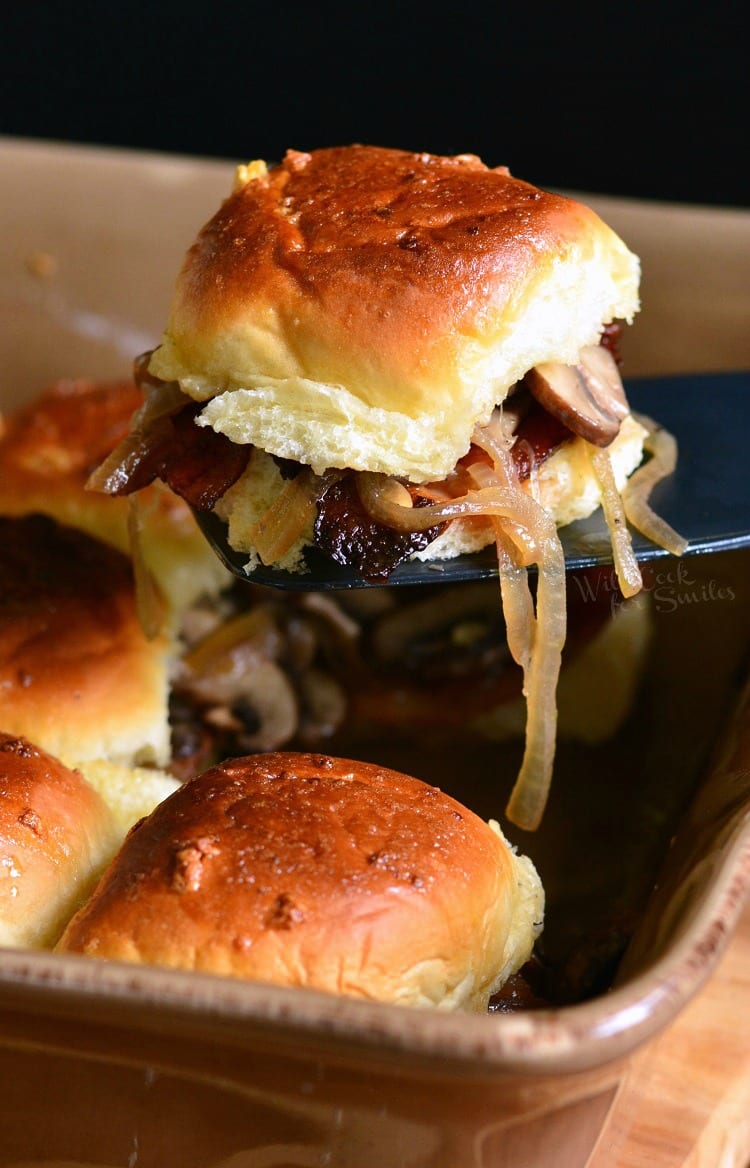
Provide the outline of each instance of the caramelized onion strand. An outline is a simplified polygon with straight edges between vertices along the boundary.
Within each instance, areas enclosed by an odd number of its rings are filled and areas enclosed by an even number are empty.
[[[164,383],[160,382],[149,386],[143,405],[135,412],[130,424],[130,431],[107,457],[93,470],[86,483],[86,489],[116,495],[126,493],[132,477],[152,449],[154,431],[158,432],[159,423],[177,412],[190,401],[175,382]]]
[[[143,548],[142,529],[142,518],[138,495],[128,496],[127,528],[133,567],[136,609],[141,627],[147,639],[151,640],[158,636],[164,624],[165,608],[162,595],[150,570],[147,565]]]
[[[650,540],[676,556],[681,556],[687,550],[688,542],[652,509],[649,501],[651,492],[656,484],[674,472],[678,455],[678,445],[674,436],[652,419],[642,415],[636,415],[636,420],[648,430],[643,446],[652,457],[636,470],[629,479],[622,493],[623,506],[628,522]]]
[[[524,671],[528,669],[532,652],[534,633],[534,610],[526,568],[519,561],[517,550],[505,527],[503,518],[494,517],[492,521],[495,535],[501,596],[508,647],[513,659]],[[494,474],[486,464],[477,464],[469,469],[470,476],[481,486],[487,486]]]
[[[527,704],[527,718],[524,754],[521,767],[506,807],[506,816],[523,830],[534,831],[539,827],[548,799],[556,744],[557,718],[556,693],[566,632],[566,602],[564,558],[559,538],[550,541],[538,570],[536,632],[533,655],[525,677],[524,692]]]
[[[258,522],[250,528],[248,535],[262,563],[268,565],[275,563],[287,553],[314,518],[317,511],[317,502],[330,482],[330,478],[315,475],[311,468],[306,467],[287,483],[271,505]]]
[[[524,668],[524,692],[527,708],[525,748],[521,767],[506,807],[506,816],[519,827],[532,831],[539,826],[548,799],[555,751],[557,722],[556,695],[567,623],[564,554],[553,517],[528,495],[514,478],[506,445],[492,428],[475,430],[473,441],[491,457],[496,480],[513,495],[518,516],[533,533],[538,550],[538,579],[535,617],[530,597],[524,614],[518,616],[529,624],[524,634],[531,649]]]
[[[639,566],[634,552],[620,493],[616,483],[608,448],[601,448],[586,444],[592,468],[600,489],[602,510],[609,530],[618,583],[623,596],[627,598],[636,594],[642,589],[642,578]]]

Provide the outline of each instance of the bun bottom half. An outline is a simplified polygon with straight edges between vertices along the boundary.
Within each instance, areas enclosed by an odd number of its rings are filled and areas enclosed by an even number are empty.
[[[601,492],[589,461],[588,446],[581,438],[574,438],[555,451],[539,468],[536,480],[540,504],[553,516],[558,528],[590,515],[601,505]],[[216,514],[227,522],[229,543],[237,551],[248,554],[247,572],[251,572],[260,563],[253,542],[253,530],[283,490],[286,482],[275,460],[263,451],[255,449],[244,475],[226,493],[215,508]],[[450,559],[463,554],[471,554],[495,543],[491,521],[478,518],[453,521],[446,530],[423,551],[414,554],[422,561]],[[609,448],[616,484],[621,490],[629,476],[642,460],[646,430],[629,414],[623,421],[618,435]],[[292,572],[306,572],[303,552],[315,540],[311,524],[274,566]]]

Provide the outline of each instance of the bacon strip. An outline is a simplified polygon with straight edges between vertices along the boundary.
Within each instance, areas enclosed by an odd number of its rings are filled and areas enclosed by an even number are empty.
[[[355,568],[363,578],[371,582],[384,582],[395,568],[415,552],[423,549],[439,535],[446,525],[440,524],[421,532],[398,532],[372,518],[365,509],[356,486],[356,474],[352,472],[335,481],[325,492],[319,501],[315,530],[315,543],[337,563]],[[415,507],[422,503],[417,497]]]
[[[233,483],[237,481],[246,468],[252,449],[249,445],[239,445],[208,427],[197,427],[195,420],[203,405],[194,405],[184,409],[172,419],[173,441],[165,452],[159,470],[159,475],[173,491],[199,510],[209,511]]]
[[[171,413],[159,413],[136,424],[133,431],[95,472],[89,482],[90,487],[115,495],[129,495],[149,485],[158,477],[189,504],[199,510],[210,511],[226,491],[244,473],[253,447],[238,445],[209,428],[198,427],[194,421],[203,406],[185,398],[186,404]]]
[[[515,433],[515,440],[510,452],[518,474],[519,482],[529,478],[533,469],[541,465],[565,443],[573,439],[576,435],[558,419],[544,409],[535,402],[524,419],[520,423]]]

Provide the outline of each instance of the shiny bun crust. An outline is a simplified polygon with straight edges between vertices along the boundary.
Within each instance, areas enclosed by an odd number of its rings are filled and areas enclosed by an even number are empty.
[[[67,928],[58,948],[97,957],[204,971],[405,1004],[483,1009],[494,989],[528,958],[543,910],[541,885],[530,861],[517,857],[496,830],[450,797],[420,781],[376,765],[309,754],[279,753],[230,760],[189,781],[132,831],[91,898]]]
[[[582,347],[597,342],[603,325],[616,318],[631,319],[638,308],[639,263],[618,237],[589,207],[511,177],[505,168],[489,169],[474,155],[446,157],[357,145],[286,155],[282,164],[269,169],[260,161],[240,169],[236,189],[200,233],[179,276],[167,329],[149,370],[207,404],[200,420],[233,439],[306,464],[321,472],[330,467],[378,471],[419,481],[444,477],[467,450],[474,425],[484,423],[515,382],[534,365],[548,361],[575,362]]]
[[[127,434],[132,415],[142,404],[144,397],[133,381],[98,382],[85,379],[63,379],[49,386],[29,402],[6,416],[0,429],[0,515],[17,516],[43,512],[65,524],[77,527],[129,554],[131,548],[128,500],[85,488],[90,473]],[[157,483],[140,491],[138,512],[144,560],[174,607],[182,609],[198,595],[214,593],[226,585],[228,576],[206,544],[186,503]]]
[[[62,763],[21,737],[0,732],[0,945],[22,947],[52,946],[117,847],[118,835],[113,818],[104,801],[78,771],[68,769]]]
[[[139,621],[131,563],[124,554],[78,530],[63,526],[46,516],[34,515],[18,518],[0,517],[0,690],[2,697],[0,724],[5,731],[25,737],[66,761],[102,758],[124,763],[165,763],[169,757],[168,670],[174,649],[166,633],[147,640]]]

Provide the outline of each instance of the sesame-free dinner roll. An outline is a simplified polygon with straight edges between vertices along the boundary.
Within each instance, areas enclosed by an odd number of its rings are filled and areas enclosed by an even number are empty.
[[[581,202],[543,191],[469,155],[448,157],[357,144],[307,152],[289,151],[278,167],[256,162],[240,170],[235,190],[195,240],[180,274],[165,335],[149,366],[164,381],[177,381],[190,396],[211,403],[203,417],[233,439],[323,470],[332,467],[384,472],[423,481],[448,474],[468,448],[474,426],[486,421],[514,384],[532,367],[547,361],[576,362],[582,348],[598,342],[603,325],[617,318],[631,319],[638,307],[639,263],[613,230]]]
[[[175,652],[170,637],[163,632],[149,639],[144,632],[138,615],[132,565],[125,554],[75,528],[61,525],[46,515],[32,515],[16,518],[0,517],[0,689],[2,693],[1,725],[6,732],[25,737],[66,762],[97,758],[128,764],[165,764],[171,755],[168,710],[169,666]]]
[[[208,972],[411,1005],[484,1009],[492,992],[527,959],[542,922],[543,892],[532,862],[515,854],[497,829],[436,788],[414,778],[372,764],[311,754],[277,753],[232,759],[201,774],[167,798],[130,834],[89,901],[66,928],[59,950],[103,958]]]
[[[77,770],[70,769],[23,737],[0,732],[0,946],[41,947],[54,944],[68,919],[84,898],[120,840],[114,817],[105,801]]]

